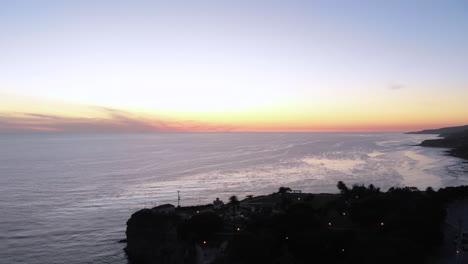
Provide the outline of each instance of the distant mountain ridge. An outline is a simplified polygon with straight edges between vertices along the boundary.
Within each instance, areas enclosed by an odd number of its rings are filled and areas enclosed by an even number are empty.
[[[409,132],[406,134],[439,134],[442,136],[447,136],[450,134],[461,132],[468,130],[468,125],[463,125],[465,126],[446,127],[445,128],[431,129],[413,132]]]
[[[439,134],[444,138],[439,139],[425,140],[419,146],[432,147],[453,148],[447,152],[453,156],[468,159],[468,125],[464,125],[466,126],[451,127],[420,131],[418,132],[411,132],[407,134]]]

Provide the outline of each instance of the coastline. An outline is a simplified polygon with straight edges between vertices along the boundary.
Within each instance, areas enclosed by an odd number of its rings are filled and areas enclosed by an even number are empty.
[[[102,135],[89,135],[85,137],[68,135],[41,136],[33,135],[29,139],[22,135],[18,139],[2,138],[4,155],[11,155],[12,161],[0,163],[5,173],[17,171],[19,177],[11,177],[9,182],[1,187],[3,201],[17,197],[14,203],[5,203],[3,208],[7,212],[3,217],[2,229],[7,240],[18,246],[1,252],[1,259],[11,263],[25,263],[37,261],[43,263],[59,263],[65,260],[70,262],[107,263],[105,262],[127,263],[123,248],[126,244],[117,244],[113,242],[125,238],[125,223],[133,212],[156,201],[160,204],[172,202],[177,198],[176,185],[173,189],[165,187],[168,182],[158,182],[147,175],[165,175],[159,171],[153,171],[154,165],[165,165],[163,155],[146,156],[143,148],[132,148],[132,156],[146,162],[127,162],[128,151],[113,151],[108,155],[94,147],[97,140],[102,140]],[[244,179],[236,179],[231,175],[225,179],[233,188],[224,189],[223,185],[217,186],[206,180],[197,193],[182,189],[182,205],[193,204],[206,204],[214,200],[217,193],[224,201],[228,194],[236,194],[241,198],[248,194],[271,194],[279,186],[284,185],[305,190],[312,193],[327,192],[335,192],[336,179],[328,186],[311,189],[304,181],[296,185],[294,175],[284,171],[285,180],[270,182],[273,187],[266,188],[267,181],[257,181],[263,174],[251,170],[257,184],[254,191],[244,187],[252,185],[235,185],[235,182],[248,182]],[[441,161],[434,174],[441,175],[445,172],[446,164],[453,164],[457,172],[462,170],[457,166],[463,160],[444,155],[442,149],[436,150],[418,147],[414,149],[429,157],[440,157]],[[387,187],[398,185],[398,181],[391,181],[376,173],[360,171],[356,182],[348,178],[333,178],[351,182],[372,183]],[[142,142],[156,141],[159,137],[132,135],[112,136],[106,144],[111,143],[120,149],[124,149],[128,142],[135,146]],[[389,133],[390,137],[371,133],[369,138],[393,139],[398,140],[412,138],[400,133]],[[441,187],[461,185],[467,185],[465,175],[458,178],[450,177]],[[46,173],[40,166],[45,163],[32,161],[23,162],[37,156],[37,161],[46,160],[53,165]],[[316,138],[315,134],[306,137],[302,134],[287,134],[296,140],[303,138],[300,143]],[[214,140],[246,137],[240,134],[231,134],[229,138],[225,135],[210,135]],[[47,199],[39,194],[55,193],[60,188],[60,199]],[[331,134],[325,149],[330,151],[338,134]],[[173,167],[170,172],[175,173],[194,165],[187,161],[187,166]],[[30,234],[28,239],[16,236],[15,228],[21,228],[22,232]],[[310,174],[302,173],[300,178],[305,180],[320,172],[312,170]],[[422,140],[412,140],[404,141],[416,144],[429,137],[413,135]],[[277,135],[262,134],[259,138],[267,138],[269,142]],[[49,141],[48,152],[42,151],[42,142]],[[222,155],[217,155],[211,164],[220,164],[226,161],[217,159]],[[24,151],[25,146],[14,143],[27,140],[29,147]],[[410,175],[419,171],[420,164],[413,171],[400,173]],[[50,254],[35,256],[31,252],[50,252]],[[201,152],[190,152],[187,156],[198,157]],[[345,140],[363,138],[350,134]],[[398,166],[397,162],[381,165],[385,167]],[[75,156],[67,151],[73,145],[69,142],[73,142]],[[20,204],[36,204],[25,210]],[[321,146],[313,143],[306,149],[314,149]],[[139,170],[138,178],[132,176],[130,172]],[[62,226],[67,226],[68,232],[59,233]],[[74,181],[58,180],[65,175]],[[84,241],[78,248],[72,244],[77,241]],[[181,152],[176,144],[170,151]],[[46,217],[40,222],[34,220],[37,216]],[[148,146],[148,150],[157,151],[157,144],[153,147]],[[33,192],[38,186],[42,186],[40,193]],[[246,156],[244,160],[253,160],[255,156]],[[68,239],[71,232],[75,232],[73,240]],[[246,168],[245,164],[234,164],[240,168]],[[45,232],[53,234],[53,238],[43,235]],[[174,138],[187,137],[183,135],[174,135]],[[95,233],[100,235],[94,239],[90,239]],[[255,147],[254,143],[249,142],[248,146]],[[75,159],[79,153],[80,163]],[[393,152],[393,147],[384,147]],[[423,189],[433,183],[425,186],[416,186]],[[67,162],[56,162],[58,158]],[[60,251],[50,249],[62,247]],[[409,144],[394,143],[396,146]],[[348,149],[339,147],[340,152]],[[106,150],[110,145],[102,145]],[[33,170],[39,173],[28,173]],[[23,224],[29,220],[31,224]],[[51,207],[58,210],[50,211]],[[183,141],[186,147],[188,141]],[[238,142],[237,147],[243,146]]]
[[[415,132],[410,132],[406,134],[436,134],[441,138],[435,139],[431,139],[422,141],[418,146],[427,147],[442,148],[446,148],[450,149],[446,151],[447,155],[455,157],[465,159],[464,163],[468,163],[468,126],[462,126],[458,127],[453,127],[437,129],[430,130],[426,130]]]
[[[446,219],[446,210],[453,201],[468,198],[468,186],[448,187],[434,191],[431,187],[422,192],[415,187],[392,187],[386,193],[371,185],[367,186],[354,184],[351,189],[340,181],[337,186],[340,194],[322,194],[303,193],[282,187],[276,193],[255,197],[247,197],[241,201],[235,199],[226,204],[217,199],[212,204],[187,207],[178,207],[168,204],[149,209],[143,209],[133,214],[127,223],[127,242],[126,253],[132,263],[232,263],[303,263],[311,253],[316,259],[330,263],[374,263],[376,258],[387,256],[381,263],[424,263],[439,258],[438,250],[444,242],[442,238],[446,232],[442,228]]]
[[[448,144],[445,142],[446,138],[442,138],[444,139],[439,139],[425,140],[416,146],[426,147],[437,148],[449,148],[444,152],[449,156],[450,156],[463,159],[463,163],[468,163],[468,150],[467,146],[455,146]]]

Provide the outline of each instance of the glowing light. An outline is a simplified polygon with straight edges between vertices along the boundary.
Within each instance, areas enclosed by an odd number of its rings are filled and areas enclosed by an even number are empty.
[[[207,241],[203,241],[203,244],[206,245],[207,243]]]
[[[328,226],[332,226],[332,223],[330,222],[329,221]]]
[[[381,222],[380,225],[383,226],[384,226],[384,222]]]

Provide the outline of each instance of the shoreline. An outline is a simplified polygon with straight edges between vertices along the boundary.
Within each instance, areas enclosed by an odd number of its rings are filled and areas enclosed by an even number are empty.
[[[452,128],[447,131],[447,128],[432,130],[406,133],[409,134],[431,134],[438,135],[439,138],[435,139],[430,139],[424,140],[416,146],[438,148],[448,148],[445,152],[448,156],[457,157],[466,161],[463,163],[468,163],[468,130],[466,129],[467,125],[462,127],[456,127],[456,129]]]
[[[462,150],[456,147],[435,146],[432,146],[423,144],[423,142],[430,141],[432,140],[424,140],[424,141],[417,145],[414,146],[417,146],[429,148],[446,148],[449,150],[445,150],[444,153],[445,155],[453,157],[462,159],[463,160],[462,163],[468,163],[468,154],[466,153],[465,152],[464,154],[465,150]],[[456,153],[458,152],[463,152],[463,153]],[[438,139],[433,139],[436,140],[440,140]]]

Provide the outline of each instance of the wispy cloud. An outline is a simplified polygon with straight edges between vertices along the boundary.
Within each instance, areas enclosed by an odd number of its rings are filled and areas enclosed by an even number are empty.
[[[177,132],[200,131],[228,131],[231,129],[224,127],[210,125],[191,120],[178,121],[153,118],[142,117],[130,112],[112,108],[91,106],[92,108],[100,113],[102,117],[69,117],[57,115],[44,114],[21,112],[0,113],[0,132],[7,132],[11,133],[22,132],[86,132],[90,133],[113,132]]]
[[[393,90],[400,90],[406,87],[404,86],[406,85],[400,84],[392,84],[388,86],[388,89]]]

